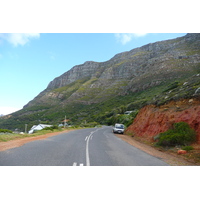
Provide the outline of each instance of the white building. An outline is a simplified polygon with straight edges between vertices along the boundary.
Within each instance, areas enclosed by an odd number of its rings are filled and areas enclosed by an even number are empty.
[[[51,127],[53,125],[38,124],[40,125],[35,125],[30,129],[29,134],[31,134],[35,131],[41,130],[47,127]]]

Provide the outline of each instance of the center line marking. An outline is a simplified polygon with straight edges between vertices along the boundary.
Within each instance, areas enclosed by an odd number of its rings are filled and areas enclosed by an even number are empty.
[[[86,166],[90,166],[89,152],[89,142],[90,136],[94,133],[91,133],[88,137],[86,143]]]
[[[92,139],[92,135],[100,129],[96,129],[96,130],[91,132],[89,136],[87,138],[86,140],[85,138],[86,142],[86,166],[90,166],[89,150],[89,140]]]

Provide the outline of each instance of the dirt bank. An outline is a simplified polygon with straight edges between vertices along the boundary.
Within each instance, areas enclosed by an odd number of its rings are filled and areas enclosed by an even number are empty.
[[[145,138],[151,140],[156,135],[167,130],[172,127],[172,124],[183,121],[189,124],[191,128],[195,129],[196,132],[198,136],[198,142],[200,145],[200,101],[197,99],[183,99],[185,100],[176,101],[172,101],[167,104],[158,107],[154,105],[148,105],[141,109],[134,121],[132,125],[129,126],[126,132],[130,134],[131,133],[135,135],[136,136]]]

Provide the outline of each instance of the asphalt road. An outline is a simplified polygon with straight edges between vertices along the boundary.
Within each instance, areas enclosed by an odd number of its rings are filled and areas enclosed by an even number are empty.
[[[27,143],[20,147],[15,148],[0,152],[0,166],[167,166],[168,164],[158,158],[152,156],[136,148],[125,142],[112,133],[112,127],[105,126],[100,128],[94,128],[77,130],[44,139],[31,142]]]

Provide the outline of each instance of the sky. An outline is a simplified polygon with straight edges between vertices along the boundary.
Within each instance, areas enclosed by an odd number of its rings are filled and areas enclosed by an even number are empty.
[[[66,72],[76,65],[82,64],[87,61],[94,61],[101,62],[109,60],[116,54],[142,46],[146,44],[183,36],[187,33],[107,33],[30,33],[0,33],[0,90],[1,94],[0,103],[0,114],[8,114],[19,110],[47,87],[50,81]]]

